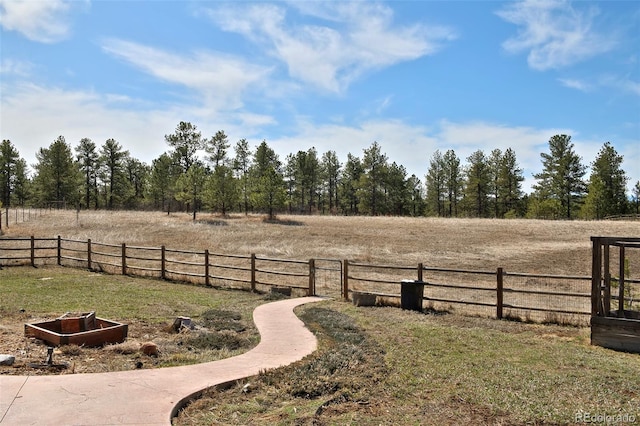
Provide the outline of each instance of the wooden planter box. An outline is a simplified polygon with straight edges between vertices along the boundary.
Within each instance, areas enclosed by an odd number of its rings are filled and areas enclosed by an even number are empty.
[[[601,346],[607,348],[629,352],[640,353],[640,320],[622,318],[593,316],[591,319],[591,344]]]
[[[31,324],[25,324],[25,336],[37,338],[55,346],[74,344],[80,346],[101,346],[105,344],[121,343],[126,339],[128,331],[128,325],[96,317],[94,312],[74,316],[68,313],[54,320]]]

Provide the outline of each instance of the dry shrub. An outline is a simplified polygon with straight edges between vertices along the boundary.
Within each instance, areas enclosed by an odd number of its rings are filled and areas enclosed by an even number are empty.
[[[124,355],[130,355],[138,352],[140,348],[140,343],[133,341],[126,341],[121,343],[109,345],[107,345],[102,349]]]

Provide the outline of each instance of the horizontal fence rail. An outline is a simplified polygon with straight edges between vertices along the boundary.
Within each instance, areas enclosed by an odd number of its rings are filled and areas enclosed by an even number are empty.
[[[421,263],[415,266],[381,265],[349,261],[345,260],[343,266],[343,294],[345,299],[349,299],[349,294],[355,292],[375,295],[379,304],[392,303],[398,304],[401,295],[399,283],[403,280],[415,280],[424,283],[423,306],[435,310],[445,310],[460,309],[466,313],[529,321],[587,325],[591,312],[591,276],[570,276],[543,274],[512,273],[499,268],[493,271],[471,270],[426,267]],[[640,280],[627,278],[624,282],[635,287],[628,289],[628,297],[623,297],[626,304],[637,309],[640,304]]]
[[[280,259],[250,255],[229,255],[202,250],[198,251],[104,243],[60,238],[0,238],[0,266],[51,264],[83,268],[107,273],[153,277],[168,280],[255,291],[266,291],[287,288],[297,294],[315,295],[319,290],[321,294],[348,299],[355,291],[375,295],[380,304],[398,304],[401,297],[400,284],[403,280],[414,280],[424,283],[423,308],[437,310],[460,310],[468,314],[541,322],[553,322],[584,325],[588,322],[591,311],[591,277],[506,272],[502,267],[495,270],[470,270],[429,267],[421,263],[414,266],[382,265],[335,259],[312,259],[308,260]],[[629,277],[624,279],[625,295],[612,294],[608,297],[636,311],[640,305],[640,280]]]
[[[214,286],[260,291],[283,287],[308,295],[315,295],[315,260],[308,261],[259,257],[255,255],[229,255],[209,252],[209,250],[198,251],[170,249],[165,247],[146,247],[106,243],[58,238],[0,238],[0,266],[50,264],[54,263],[61,266],[87,268],[95,271],[116,274],[142,276]]]

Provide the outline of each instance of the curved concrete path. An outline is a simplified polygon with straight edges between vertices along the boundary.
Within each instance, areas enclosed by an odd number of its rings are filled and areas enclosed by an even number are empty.
[[[209,387],[255,375],[261,371],[286,365],[301,359],[315,350],[317,346],[316,338],[293,312],[294,307],[307,303],[324,300],[316,297],[306,297],[285,300],[262,305],[255,309],[253,317],[262,339],[255,348],[241,355],[218,361],[188,366],[107,373],[61,375],[57,376],[0,376],[0,424],[7,425],[170,425],[173,410],[187,398]]]

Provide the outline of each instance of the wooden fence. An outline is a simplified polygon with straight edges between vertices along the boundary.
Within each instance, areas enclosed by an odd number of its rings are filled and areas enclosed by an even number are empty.
[[[17,208],[12,208],[6,207],[1,209],[0,210],[0,234],[2,234],[3,229],[9,228],[10,225],[28,221],[36,218],[40,216],[45,213],[48,209],[32,208],[25,208],[21,207]]]
[[[264,291],[274,287],[287,287],[298,293],[315,295],[315,263],[313,259],[307,261],[261,257],[254,255],[233,255],[213,253],[206,249],[201,251],[178,250],[161,247],[151,247],[129,246],[125,244],[111,244],[77,240],[58,238],[20,238],[0,239],[0,265],[6,266],[24,264],[32,265],[52,263],[62,266],[80,267],[92,270],[116,274],[143,276],[215,286]]]
[[[443,310],[460,310],[464,313],[502,318],[511,318],[529,321],[577,324],[582,325],[588,323],[591,312],[591,277],[515,273],[499,268],[490,271],[453,269],[428,267],[421,263],[414,266],[380,265],[333,259],[319,259],[301,260],[268,258],[255,255],[234,255],[215,253],[208,250],[194,251],[169,249],[165,247],[145,247],[56,238],[0,238],[0,266],[49,263],[117,274],[144,276],[214,286],[265,292],[274,287],[288,287],[294,294],[339,296],[348,301],[352,292],[361,292],[375,295],[381,304],[399,304],[400,295],[400,281],[408,279],[425,282],[423,304],[426,309]],[[629,306],[640,303],[640,279],[625,279],[631,289],[624,300]],[[321,288],[316,288],[316,283],[321,283]]]
[[[591,276],[571,276],[544,274],[512,273],[500,268],[491,271],[438,268],[425,266],[421,263],[415,266],[380,265],[354,262],[345,260],[343,266],[343,293],[348,298],[349,293],[358,292],[376,295],[380,304],[393,303],[398,304],[401,296],[399,282],[404,279],[412,279],[424,283],[423,306],[429,309],[440,310],[451,310],[460,309],[465,313],[529,321],[585,325],[589,323],[591,312]],[[636,285],[625,300],[625,303],[640,305],[640,279],[627,279],[627,283]]]

